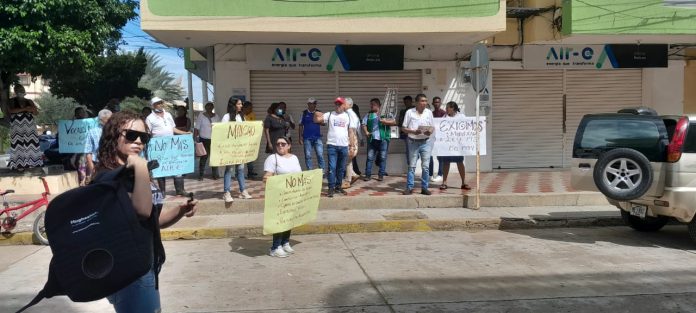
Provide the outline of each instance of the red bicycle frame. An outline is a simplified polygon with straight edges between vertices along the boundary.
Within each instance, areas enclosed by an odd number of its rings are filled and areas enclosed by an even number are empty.
[[[40,199],[31,201],[17,206],[10,207],[8,203],[5,199],[5,195],[3,195],[3,203],[4,209],[0,212],[0,216],[6,213],[7,217],[2,221],[2,227],[8,230],[12,229],[16,221],[20,220],[33,212],[40,207],[49,203],[48,197],[50,193],[48,185],[44,177],[39,177],[42,181],[45,190],[42,194]],[[29,209],[25,210],[19,215],[15,217],[10,216],[10,212],[20,210],[27,207],[31,207]],[[10,220],[6,221],[9,217]]]

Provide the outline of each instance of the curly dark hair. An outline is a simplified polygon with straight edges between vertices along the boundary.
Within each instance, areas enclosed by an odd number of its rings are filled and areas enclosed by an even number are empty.
[[[124,160],[128,157],[118,151],[118,140],[121,135],[122,128],[129,122],[137,120],[142,121],[145,125],[146,132],[149,132],[147,125],[140,115],[126,111],[119,111],[121,112],[114,113],[103,127],[102,135],[99,141],[98,157],[99,161],[99,168],[107,170],[114,169],[120,166],[119,159]]]

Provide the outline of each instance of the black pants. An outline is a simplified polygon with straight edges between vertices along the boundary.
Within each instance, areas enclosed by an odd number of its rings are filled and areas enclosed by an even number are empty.
[[[200,139],[204,146],[207,152],[205,156],[200,157],[199,162],[199,176],[203,176],[205,172],[205,170],[209,157],[211,151],[210,146],[211,148],[211,139],[208,139],[202,138]],[[213,179],[218,177],[217,167],[211,167]]]
[[[179,195],[183,195],[184,191],[184,180],[183,176],[173,176],[176,194]],[[157,178],[158,185],[160,190],[161,190],[162,194],[165,194],[166,190],[166,178],[168,177]]]

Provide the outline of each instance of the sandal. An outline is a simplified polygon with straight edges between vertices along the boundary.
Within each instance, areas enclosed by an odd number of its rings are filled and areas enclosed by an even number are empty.
[[[471,190],[472,188],[467,184],[463,184],[461,187],[461,189],[466,190]]]
[[[449,187],[447,185],[443,184],[438,188],[441,190],[445,190]]]

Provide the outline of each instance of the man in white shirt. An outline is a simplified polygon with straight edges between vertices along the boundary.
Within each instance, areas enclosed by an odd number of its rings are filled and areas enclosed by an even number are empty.
[[[327,153],[329,161],[328,168],[328,182],[329,186],[328,193],[328,197],[333,197],[334,193],[338,192],[344,195],[348,194],[341,186],[341,181],[346,167],[349,151],[348,147],[350,142],[349,135],[349,129],[357,130],[358,126],[358,120],[352,117],[345,111],[346,107],[346,100],[341,97],[335,99],[335,110],[326,114],[316,111],[314,117],[314,122],[326,125],[328,125],[327,142]]]
[[[406,111],[402,127],[402,131],[408,135],[407,141],[407,145],[409,156],[409,164],[406,189],[402,194],[409,195],[413,193],[415,174],[415,168],[419,157],[422,165],[421,181],[421,194],[428,195],[432,193],[428,190],[429,176],[429,162],[432,150],[432,144],[428,141],[434,130],[434,124],[432,111],[427,108],[428,104],[428,98],[423,94],[418,94],[415,100],[416,106]]]
[[[199,158],[199,180],[202,180],[205,172],[205,168],[208,160],[211,149],[212,124],[220,122],[220,117],[213,112],[214,108],[214,104],[211,101],[205,104],[205,112],[198,115],[194,125],[194,139],[196,139],[203,144],[207,153]],[[218,179],[219,177],[217,167],[211,167],[212,175],[213,179]]]
[[[177,134],[177,135],[190,134],[190,132],[182,131],[175,128],[175,124],[172,115],[164,110],[164,100],[158,97],[151,98],[151,106],[153,111],[146,119],[146,123],[153,137],[170,136]],[[177,196],[184,196],[188,193],[184,189],[184,181],[183,176],[174,176],[174,183]],[[166,188],[166,177],[157,178],[160,190],[164,195]]]

